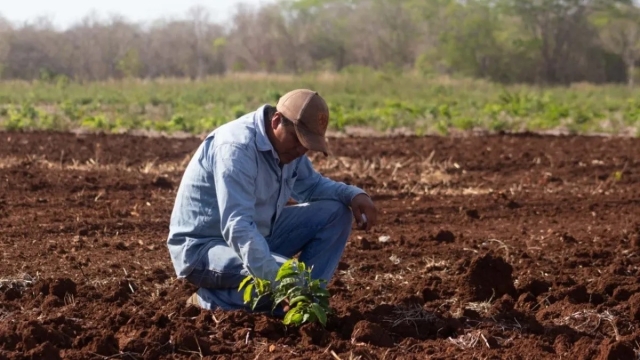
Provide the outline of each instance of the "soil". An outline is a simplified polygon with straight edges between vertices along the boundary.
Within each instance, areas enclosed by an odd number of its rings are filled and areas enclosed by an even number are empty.
[[[92,134],[0,132],[0,359],[234,359],[238,358],[291,359],[498,359],[631,359],[637,357],[640,340],[639,264],[640,236],[640,140],[631,138],[519,135],[504,134],[458,137],[333,138],[331,157],[311,155],[316,168],[329,177],[363,187],[371,194],[380,212],[379,225],[369,233],[354,229],[338,270],[329,285],[334,312],[325,327],[315,324],[287,328],[277,319],[261,314],[201,310],[184,304],[195,288],[174,276],[165,243],[172,204],[184,167],[201,139]]]

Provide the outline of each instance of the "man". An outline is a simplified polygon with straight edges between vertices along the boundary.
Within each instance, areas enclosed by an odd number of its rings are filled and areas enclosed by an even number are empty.
[[[243,304],[243,294],[237,290],[240,283],[248,274],[273,281],[281,264],[300,252],[299,260],[313,267],[312,276],[329,281],[333,275],[341,257],[350,233],[353,216],[361,229],[368,230],[376,223],[377,211],[372,201],[362,189],[330,180],[316,172],[306,154],[309,150],[321,152],[328,157],[328,148],[325,137],[329,119],[329,110],[325,101],[317,92],[305,89],[296,89],[282,96],[275,106],[265,105],[212,131],[203,141],[187,166],[180,185],[171,217],[170,230],[167,243],[176,274],[200,288],[186,302],[207,309],[250,309],[249,304]],[[298,204],[287,206],[289,198],[294,198]],[[270,304],[265,304],[258,312],[270,308]]]

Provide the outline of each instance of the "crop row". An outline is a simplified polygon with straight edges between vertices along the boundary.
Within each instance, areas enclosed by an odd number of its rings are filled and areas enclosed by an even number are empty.
[[[637,134],[640,128],[640,99],[638,91],[623,86],[579,84],[569,87],[502,86],[479,80],[447,78],[430,78],[409,74],[364,71],[345,75],[323,74],[292,76],[238,74],[199,81],[172,79],[153,81],[129,80],[80,84],[72,82],[0,82],[0,129],[33,129],[66,130],[82,127],[95,130],[112,131],[139,129],[173,132],[201,133],[206,132],[266,103],[275,104],[279,96],[292,88],[303,87],[316,89],[327,99],[331,109],[331,129],[342,130],[349,126],[365,126],[380,130],[404,128],[419,134],[431,133],[446,134],[453,130],[531,131],[561,129],[576,133],[595,132]]]

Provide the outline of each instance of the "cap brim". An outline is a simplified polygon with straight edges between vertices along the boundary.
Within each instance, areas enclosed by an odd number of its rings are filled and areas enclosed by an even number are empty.
[[[302,126],[295,126],[296,132],[301,143],[308,149],[313,151],[322,152],[327,157],[329,153],[328,145],[324,136],[313,133],[307,130]]]

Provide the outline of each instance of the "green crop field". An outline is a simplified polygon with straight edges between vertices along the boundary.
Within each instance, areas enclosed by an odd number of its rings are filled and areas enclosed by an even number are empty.
[[[165,132],[204,133],[268,102],[273,104],[281,94],[293,88],[304,87],[318,90],[329,102],[331,109],[331,128],[339,132],[350,126],[364,126],[380,131],[402,128],[418,134],[447,134],[453,131],[483,130],[492,131],[522,131],[561,130],[579,134],[594,133],[624,134],[636,136],[640,133],[640,92],[623,85],[600,86],[581,84],[564,87],[503,86],[480,80],[444,77],[427,77],[414,73],[385,73],[362,69],[351,69],[340,74],[279,75],[235,74],[198,81],[181,79],[104,81],[80,84],[60,78],[44,82],[5,81],[0,84],[0,129],[30,129],[65,130],[81,128],[111,132],[141,129]]]

